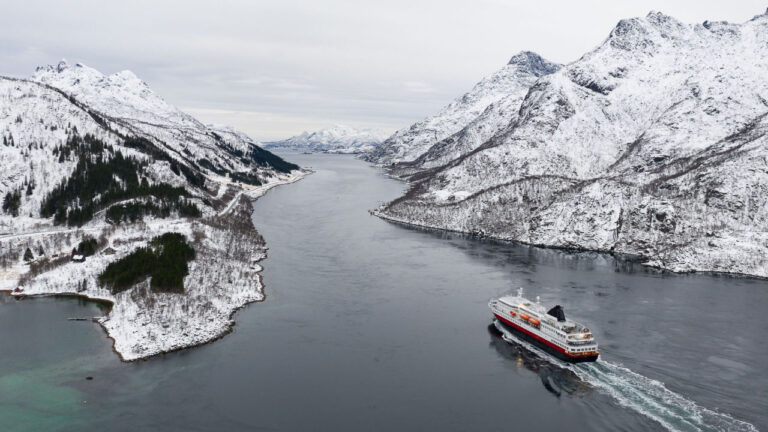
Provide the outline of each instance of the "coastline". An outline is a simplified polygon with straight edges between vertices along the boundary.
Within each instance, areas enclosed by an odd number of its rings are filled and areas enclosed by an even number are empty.
[[[19,300],[33,300],[36,298],[60,297],[65,298],[79,298],[91,302],[103,305],[109,308],[104,316],[100,317],[91,317],[91,322],[96,322],[104,332],[108,339],[112,341],[111,348],[121,361],[126,363],[147,360],[161,355],[192,348],[212,343],[233,332],[236,323],[233,319],[234,315],[240,310],[253,303],[262,302],[267,298],[264,289],[263,279],[260,273],[264,270],[260,265],[261,269],[257,273],[257,281],[260,287],[261,298],[245,303],[233,309],[228,317],[230,324],[226,329],[210,339],[192,344],[158,352],[142,357],[126,359],[123,354],[116,347],[117,340],[110,334],[109,329],[105,326],[103,321],[115,304],[114,300],[97,297],[92,297],[88,295],[74,292],[47,293],[27,295],[22,293],[18,294],[13,293],[12,290],[0,290],[0,293],[7,293],[13,298]],[[266,254],[256,262],[260,262],[267,258]]]
[[[214,342],[232,332],[235,326],[234,315],[249,304],[262,301],[266,298],[260,262],[267,258],[266,244],[254,225],[252,218],[252,203],[275,187],[294,183],[311,174],[312,170],[302,169],[286,179],[257,187],[241,187],[222,212],[217,212],[210,222],[228,217],[229,229],[206,225],[204,221],[167,220],[148,228],[151,232],[171,224],[188,233],[202,229],[205,240],[198,246],[206,250],[205,259],[211,251],[215,256],[208,267],[194,260],[190,264],[190,273],[185,279],[185,291],[184,295],[162,293],[150,294],[147,280],[125,292],[114,295],[103,289],[88,289],[83,292],[74,291],[64,284],[52,287],[46,279],[44,286],[25,287],[22,292],[14,292],[13,288],[0,290],[17,299],[40,297],[75,297],[106,305],[108,309],[103,316],[94,318],[112,342],[112,349],[123,362],[137,361]],[[177,317],[166,313],[166,309],[200,308],[200,302],[205,302],[199,317],[184,311],[182,319],[184,326],[174,325]],[[232,239],[236,234],[248,239],[234,248],[243,247],[236,258],[223,256],[223,252],[232,248]],[[159,306],[159,311],[137,308],[137,305]],[[141,330],[147,337],[145,341],[134,336]],[[232,282],[234,272],[239,272],[240,280]],[[49,273],[60,272],[64,266],[52,269]],[[215,303],[214,312],[209,311],[211,300]],[[70,267],[74,272],[84,267]],[[209,277],[210,271],[219,277]],[[190,335],[192,325],[196,332]],[[48,271],[37,276],[46,276]],[[231,296],[221,295],[222,291]],[[134,339],[132,345],[128,339]]]
[[[472,232],[446,228],[417,223],[390,216],[382,212],[378,209],[371,209],[368,213],[387,221],[393,223],[425,230],[433,230],[443,232],[450,232],[503,242],[522,245],[539,248],[575,252],[590,252],[608,255],[618,260],[631,261],[636,262],[646,267],[681,275],[692,274],[700,274],[705,275],[752,279],[757,280],[768,280],[768,276],[764,276],[746,273],[722,271],[717,271],[706,269],[677,269],[660,265],[654,264],[651,258],[641,255],[627,254],[610,250],[594,249],[579,247],[568,247],[542,244],[530,243],[520,240],[505,238],[484,234],[480,235]]]

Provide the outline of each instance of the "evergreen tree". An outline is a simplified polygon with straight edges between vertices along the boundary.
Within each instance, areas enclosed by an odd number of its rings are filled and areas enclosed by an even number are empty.
[[[168,292],[184,292],[183,279],[188,273],[188,261],[195,259],[195,251],[187,242],[185,237],[179,233],[166,233],[160,236],[153,238],[148,247],[138,248],[125,257],[108,265],[104,271],[99,275],[99,284],[107,287],[114,293],[121,292],[150,276],[152,277],[150,285],[153,291]]]
[[[90,236],[86,236],[78,245],[75,251],[76,253],[87,257],[92,255],[95,253],[98,246],[97,240]]]
[[[2,207],[3,211],[15,217],[19,215],[19,209],[21,201],[21,194],[20,190],[8,191],[3,200]]]
[[[32,251],[31,252],[30,248],[27,248],[24,254],[23,259],[28,262],[33,260],[34,258]]]

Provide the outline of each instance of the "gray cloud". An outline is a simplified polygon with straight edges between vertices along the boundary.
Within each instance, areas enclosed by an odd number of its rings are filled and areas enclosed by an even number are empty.
[[[108,74],[130,68],[169,101],[207,121],[231,124],[259,139],[270,140],[337,123],[394,130],[424,117],[472,86],[479,79],[502,66],[514,53],[528,48],[556,62],[569,62],[600,43],[620,18],[645,15],[649,10],[659,10],[687,22],[714,20],[744,21],[766,9],[759,1],[577,1],[520,2],[511,0],[443,1],[227,1],[59,1],[51,0],[4,3],[0,17],[0,74],[28,76],[38,64],[56,63],[61,57],[85,63]]]

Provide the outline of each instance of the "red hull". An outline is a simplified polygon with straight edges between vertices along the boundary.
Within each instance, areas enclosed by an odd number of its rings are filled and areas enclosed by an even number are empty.
[[[569,362],[584,362],[595,361],[599,354],[591,354],[573,355],[568,353],[561,347],[527,330],[520,326],[497,314],[494,314],[495,317],[506,325],[519,332],[541,345],[558,357]]]

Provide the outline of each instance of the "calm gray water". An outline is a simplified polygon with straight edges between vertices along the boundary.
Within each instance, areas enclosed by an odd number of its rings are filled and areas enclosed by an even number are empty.
[[[597,254],[546,250],[407,228],[368,215],[367,210],[399,195],[405,185],[348,156],[292,155],[288,158],[317,172],[296,184],[272,190],[255,204],[254,222],[270,246],[264,274],[268,299],[237,312],[235,332],[212,344],[135,363],[120,363],[103,331],[93,323],[65,321],[68,316],[99,315],[98,305],[71,299],[50,298],[19,301],[0,296],[0,431],[85,430],[249,431],[254,430],[571,430],[750,430],[747,422],[762,430],[768,428],[768,283],[741,278],[668,274]],[[522,285],[530,297],[540,295],[543,303],[562,303],[571,316],[592,328],[601,344],[602,360],[594,365],[565,366],[530,347],[505,342],[491,324],[487,300],[512,291]]]

